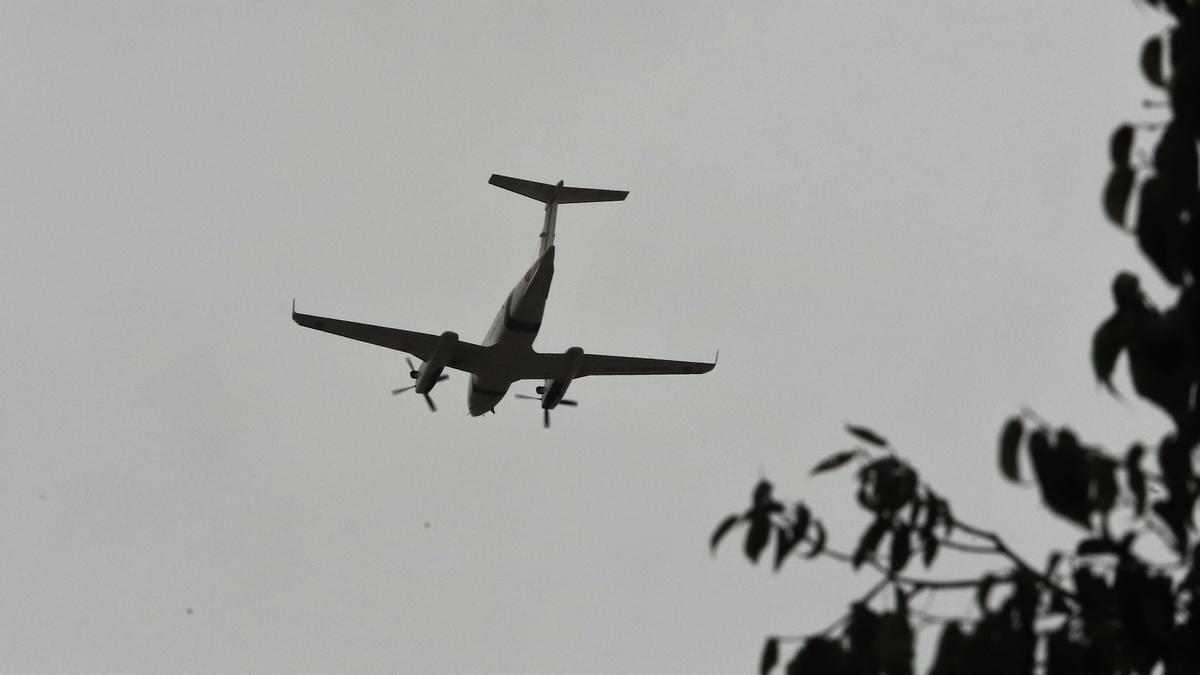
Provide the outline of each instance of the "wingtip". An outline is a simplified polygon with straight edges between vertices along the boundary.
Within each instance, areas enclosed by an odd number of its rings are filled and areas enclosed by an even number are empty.
[[[715,368],[719,361],[719,354],[720,350],[718,348],[714,357],[713,367]]]

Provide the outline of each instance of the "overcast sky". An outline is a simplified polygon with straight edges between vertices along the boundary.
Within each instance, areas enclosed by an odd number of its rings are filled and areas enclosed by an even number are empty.
[[[1035,492],[1004,485],[995,467],[994,444],[1002,420],[1025,403],[1116,451],[1166,430],[1166,418],[1141,404],[1104,397],[1088,369],[1089,333],[1112,308],[1107,286],[1117,269],[1145,270],[1131,241],[1105,224],[1099,205],[1109,132],[1121,120],[1147,117],[1135,56],[1156,17],[1123,1],[938,2],[604,3],[17,3],[0,3],[0,347],[0,670],[7,672],[749,673],[764,635],[820,630],[874,577],[850,577],[830,563],[796,564],[778,575],[748,566],[733,543],[712,559],[705,548],[710,529],[767,474],[785,496],[804,496],[832,527],[834,545],[851,547],[862,524],[845,477],[808,480],[811,464],[845,445],[844,421],[867,423],[887,435],[975,523],[1009,531],[1032,560],[1069,527],[1042,516]],[[580,407],[558,410],[545,432],[535,402],[506,399],[493,417],[468,418],[464,375],[438,385],[434,415],[415,397],[387,393],[408,382],[402,354],[296,327],[287,315],[293,296],[307,312],[480,340],[508,290],[534,257],[541,205],[485,184],[490,173],[631,192],[626,202],[561,208],[555,279],[538,348],[704,360],[721,348],[720,366],[703,377],[587,378],[570,388]]]

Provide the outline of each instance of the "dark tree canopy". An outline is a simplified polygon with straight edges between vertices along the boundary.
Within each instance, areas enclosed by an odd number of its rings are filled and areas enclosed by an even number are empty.
[[[831,548],[823,521],[804,503],[777,500],[771,482],[760,480],[745,511],[728,515],[712,533],[711,549],[738,531],[751,564],[766,556],[775,569],[797,559],[828,557],[857,569],[872,568],[882,578],[851,603],[845,614],[826,630],[813,635],[767,637],[758,662],[761,674],[783,667],[789,675],[906,675],[913,674],[915,630],[940,630],[930,675],[1078,675],[1138,674],[1191,675],[1200,674],[1200,551],[1195,516],[1200,487],[1200,225],[1200,160],[1200,0],[1147,0],[1147,4],[1171,18],[1170,28],[1146,41],[1139,56],[1142,72],[1163,98],[1146,106],[1167,119],[1119,125],[1110,138],[1111,173],[1103,192],[1104,212],[1136,245],[1176,294],[1174,305],[1158,308],[1143,293],[1137,275],[1119,271],[1112,284],[1114,311],[1096,329],[1089,353],[1097,379],[1115,394],[1112,377],[1123,354],[1136,395],[1168,414],[1173,426],[1159,440],[1135,441],[1118,457],[1090,444],[1069,427],[1052,425],[1026,409],[1006,421],[999,433],[999,472],[1013,484],[1035,483],[1046,510],[1076,527],[1079,534],[1038,565],[1019,556],[999,534],[970,525],[883,436],[865,427],[847,426],[854,447],[828,456],[814,467],[813,474],[856,468],[857,502],[871,519],[852,550]],[[1008,569],[972,578],[942,578],[936,572],[940,552],[950,550],[1004,559]],[[932,616],[913,607],[917,596],[947,592],[971,592],[977,609],[970,619]],[[1160,539],[1171,553],[1153,560],[1134,545],[1144,536]]]

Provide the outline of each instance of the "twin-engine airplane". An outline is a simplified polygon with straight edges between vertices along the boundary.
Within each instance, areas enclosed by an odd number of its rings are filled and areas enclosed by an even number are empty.
[[[394,395],[410,389],[423,396],[432,411],[437,408],[428,394],[437,383],[449,377],[442,372],[446,367],[471,373],[468,406],[471,417],[494,410],[514,381],[532,379],[544,380],[535,390],[539,397],[516,396],[540,400],[544,426],[549,426],[549,411],[560,405],[576,405],[563,397],[572,380],[593,375],[701,374],[712,370],[717,364],[590,354],[575,346],[563,353],[538,353],[531,348],[540,328],[554,270],[556,210],[560,204],[625,200],[629,192],[564,186],[562,181],[552,185],[493,174],[488,183],[545,203],[545,217],[536,261],[510,291],[481,345],[460,340],[457,334],[449,331],[436,335],[297,313],[293,302],[292,318],[298,325],[405,352],[423,361],[419,368],[408,362],[413,385],[392,391]]]

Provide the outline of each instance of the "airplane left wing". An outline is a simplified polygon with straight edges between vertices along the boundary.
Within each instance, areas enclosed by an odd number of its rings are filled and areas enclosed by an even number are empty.
[[[667,360],[647,358],[601,355],[584,353],[577,378],[593,375],[652,375],[675,374],[701,374],[711,371],[716,365],[715,361],[711,363]]]
[[[298,313],[293,306],[292,319],[301,326],[408,353],[424,361],[431,357],[440,340],[439,336],[430,334]],[[478,371],[485,362],[487,349],[482,346],[460,340],[456,344],[446,367],[473,373]]]
[[[513,380],[538,379],[578,378],[593,375],[643,375],[702,374],[712,370],[717,363],[680,361],[646,358],[602,355],[582,353],[576,362],[569,353],[534,353],[519,362],[512,372]]]

